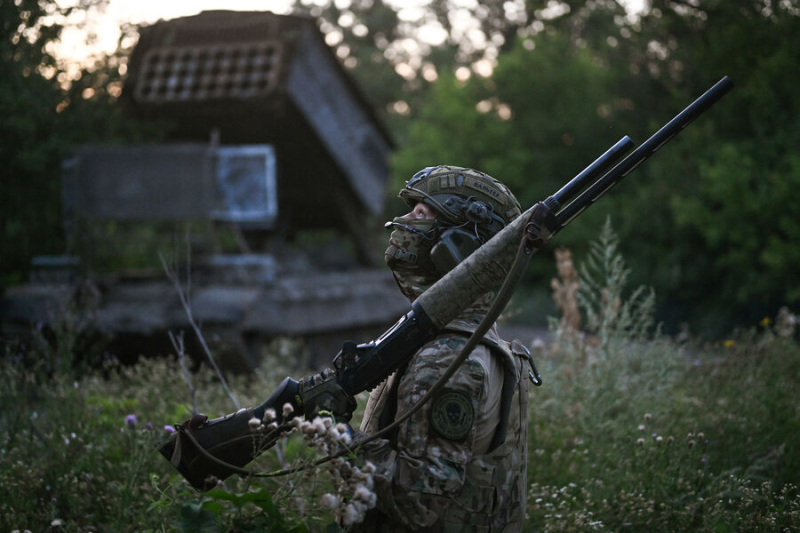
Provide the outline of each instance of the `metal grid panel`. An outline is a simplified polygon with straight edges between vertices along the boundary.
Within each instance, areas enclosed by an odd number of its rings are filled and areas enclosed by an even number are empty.
[[[135,84],[134,96],[137,101],[152,103],[252,98],[265,95],[273,89],[277,82],[277,74],[281,53],[281,45],[278,41],[253,42],[222,45],[184,46],[151,49],[145,56]]]

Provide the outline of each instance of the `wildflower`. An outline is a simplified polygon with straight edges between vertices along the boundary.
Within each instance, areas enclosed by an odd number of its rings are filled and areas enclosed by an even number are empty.
[[[661,436],[657,436],[655,440],[656,442],[656,444],[660,444],[663,440],[663,437]]]
[[[171,425],[165,425],[163,428],[163,430],[169,433],[173,433],[175,430],[175,428]]]
[[[672,444],[674,442],[674,438],[673,436],[669,436],[667,440],[668,442],[668,444]]]
[[[700,440],[704,439],[704,433],[702,432],[698,432],[696,437]]]
[[[764,317],[760,322],[759,324],[763,327],[767,327],[771,324],[772,320],[771,321],[770,317]]]
[[[645,413],[644,418],[647,421],[651,420],[652,416],[650,413]]]
[[[276,419],[276,413],[274,409],[268,408],[270,409],[266,409],[264,414],[262,418],[263,422],[267,423]]]
[[[696,443],[695,440],[689,440],[688,445],[689,449],[690,448],[694,447]]]
[[[137,422],[137,418],[135,414],[128,414],[125,418],[125,424],[130,427],[133,428],[135,427]]]
[[[146,430],[153,430],[153,426],[151,422],[148,422],[145,427]]]
[[[51,527],[61,527],[63,522],[61,519],[54,519],[51,523]]]
[[[352,442],[352,437],[351,432],[345,424],[339,423],[335,428],[338,433],[338,441],[342,443],[345,446],[349,446]]]
[[[652,433],[651,437],[655,439],[658,436],[657,433]]]
[[[640,424],[637,429],[642,432],[644,432],[646,428],[646,426],[642,424]]]
[[[365,519],[363,515],[359,514],[358,510],[354,504],[348,504],[345,508],[342,518],[342,523],[346,528],[354,524],[359,523]]]
[[[775,321],[775,331],[778,336],[784,338],[789,338],[793,336],[798,323],[798,317],[790,312],[788,308],[782,307],[779,311]]]
[[[735,341],[729,339],[724,342],[724,347],[729,349],[734,347],[735,345]]]
[[[248,425],[251,432],[257,432],[264,428],[262,424],[261,425],[261,420],[255,417],[253,417],[248,421]]]
[[[358,485],[354,494],[353,498],[365,502],[370,508],[375,506],[377,497],[375,493],[371,491],[363,485]]]
[[[334,509],[338,504],[338,498],[332,494],[326,493],[321,496],[320,500],[320,504],[324,507],[330,509]]]
[[[643,447],[645,443],[645,440],[642,438],[638,438],[636,442],[637,445],[641,447]]]
[[[283,414],[284,418],[289,416],[290,415],[294,412],[294,407],[288,402],[283,405]]]
[[[693,366],[697,367],[698,366],[700,365],[700,361],[699,359],[695,359],[693,362]]]

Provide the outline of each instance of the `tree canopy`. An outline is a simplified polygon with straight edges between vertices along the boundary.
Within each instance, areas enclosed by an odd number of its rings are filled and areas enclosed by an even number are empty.
[[[608,215],[619,234],[635,281],[654,286],[659,297],[659,317],[674,326],[685,321],[714,334],[737,324],[753,324],[800,300],[800,282],[795,274],[800,263],[800,153],[799,47],[800,7],[797,0],[650,0],[643,11],[632,14],[614,0],[529,0],[474,2],[438,0],[410,8],[381,0],[301,0],[293,11],[313,16],[346,69],[351,72],[401,144],[392,166],[394,189],[422,166],[452,164],[478,168],[508,183],[526,206],[553,192],[626,133],[639,143],[725,74],[736,84],[730,94],[561,235],[555,244],[583,251]],[[88,142],[131,142],[153,132],[125,115],[118,101],[128,50],[124,48],[85,69],[72,81],[47,46],[59,38],[64,11],[53,0],[17,0],[0,4],[0,153],[4,164],[3,193],[0,197],[2,284],[21,280],[32,255],[64,251],[59,212],[59,163],[71,146]],[[553,269],[538,261],[529,284],[543,288]],[[71,9],[87,9],[105,0],[85,0]]]

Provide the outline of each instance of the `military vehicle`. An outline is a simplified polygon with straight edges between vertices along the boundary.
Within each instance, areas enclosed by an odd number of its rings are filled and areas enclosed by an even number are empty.
[[[160,267],[157,251],[151,250],[152,268],[89,275],[90,283],[74,284],[87,273],[87,255],[112,244],[91,236],[93,226],[112,223],[127,228],[155,223],[162,230],[195,220],[214,235],[234,235],[234,254],[214,240],[194,242],[190,265],[185,258],[179,269],[185,282],[191,277],[191,313],[228,368],[248,370],[258,365],[263,344],[279,336],[305,339],[312,367],[328,360],[347,338],[364,339],[387,328],[407,307],[386,268],[379,264],[381,248],[373,241],[382,218],[392,140],[352,79],[331,51],[312,18],[259,12],[211,11],[145,26],[131,57],[122,97],[135,116],[165,124],[164,141],[138,146],[81,146],[63,163],[63,224],[72,248],[61,256],[35,257],[30,282],[7,290],[0,305],[3,336],[9,337],[52,324],[63,300],[75,299],[76,286],[91,287],[92,303],[86,323],[109,339],[107,351],[129,361],[140,354],[173,352],[167,332],[189,329],[188,316],[177,291]],[[200,357],[197,345],[189,350]]]

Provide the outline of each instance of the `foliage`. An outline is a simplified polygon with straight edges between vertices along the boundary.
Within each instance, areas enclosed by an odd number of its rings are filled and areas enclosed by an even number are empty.
[[[2,365],[2,393],[0,397],[0,483],[6,495],[0,505],[0,526],[4,530],[41,530],[57,522],[66,530],[98,530],[129,531],[178,529],[185,531],[316,531],[332,521],[328,512],[315,501],[327,484],[315,475],[304,477],[305,490],[294,490],[298,477],[264,482],[232,478],[227,484],[201,495],[191,489],[155,449],[170,435],[164,428],[177,421],[187,419],[191,411],[180,367],[172,360],[151,360],[132,367],[121,367],[107,356],[102,372],[75,377],[70,372],[50,374],[35,364],[34,353],[16,352],[25,348],[7,346]],[[229,401],[209,371],[201,370],[192,377],[205,409],[220,414],[231,411]],[[252,405],[283,377],[275,374],[266,382],[238,377],[233,382],[242,400]],[[284,460],[293,462],[305,447],[283,445]],[[281,467],[274,453],[261,462],[259,467],[271,470]],[[298,503],[307,500],[302,516],[297,515]],[[287,373],[289,369],[277,366],[275,373]]]
[[[0,3],[0,159],[3,163],[3,193],[0,197],[0,258],[0,287],[22,280],[33,255],[64,253],[67,247],[61,227],[61,162],[75,145],[101,141],[107,143],[159,138],[158,128],[143,124],[126,116],[118,100],[130,48],[122,47],[115,53],[82,70],[77,79],[69,79],[65,66],[51,53],[51,45],[57,41],[70,14],[97,8],[105,4],[105,0],[83,0],[70,7],[62,7],[53,0],[20,0]],[[131,27],[126,27],[121,41],[130,42]]]
[[[581,252],[607,213],[612,213],[636,282],[654,286],[661,296],[657,314],[673,332],[682,321],[695,324],[710,337],[721,335],[734,324],[752,323],[799,299],[791,266],[796,264],[798,174],[795,153],[800,138],[797,57],[792,37],[800,28],[800,9],[796,2],[780,2],[700,0],[693,2],[654,1],[640,14],[628,17],[617,2],[572,1],[528,3],[529,21],[513,44],[505,47],[491,76],[458,82],[441,75],[409,128],[409,142],[394,160],[396,185],[420,167],[442,163],[476,166],[508,183],[525,206],[545,198],[626,133],[639,143],[726,73],[736,84],[732,92],[604,199],[601,205],[585,213],[558,237],[559,244]],[[551,274],[534,262],[534,283]]]
[[[530,392],[527,531],[790,531],[800,527],[800,492],[797,485],[800,457],[793,440],[800,431],[797,382],[800,377],[799,319],[786,309],[775,319],[714,346],[673,341],[652,332],[652,308],[627,292],[624,263],[609,225],[591,250],[589,263],[560,269],[565,278],[580,280],[583,305],[600,319],[587,321],[588,331],[553,330],[553,343],[534,350],[546,384]],[[144,359],[135,366],[121,367],[108,354],[101,369],[76,374],[66,366],[46,366],[59,355],[58,343],[48,352],[49,343],[37,343],[35,352],[22,345],[6,345],[0,369],[0,483],[6,496],[0,503],[0,526],[4,531],[47,528],[84,531],[337,531],[328,501],[336,486],[337,466],[276,479],[232,478],[205,494],[196,493],[155,449],[169,435],[164,428],[191,415],[182,368],[172,359]],[[258,378],[233,376],[229,381],[244,406],[258,404],[290,370],[281,354],[298,350],[296,343],[270,346]],[[270,471],[289,465],[307,464],[314,456],[306,445],[326,445],[313,436],[324,424],[303,423],[303,439],[291,435],[257,461],[257,469]],[[210,371],[202,367],[191,376],[203,410],[216,415],[231,411],[229,398]],[[71,345],[81,321],[65,319],[58,339]]]
[[[528,509],[531,531],[790,531],[800,526],[800,495],[796,475],[800,457],[792,448],[792,436],[800,429],[795,382],[800,376],[800,345],[797,341],[797,318],[785,311],[773,327],[766,321],[757,329],[714,346],[680,343],[642,334],[632,336],[614,320],[595,320],[590,333],[554,329],[555,343],[538,354],[545,359],[545,386],[533,392],[531,420]],[[594,310],[620,287],[621,259],[613,235],[607,228],[599,242],[605,245],[602,255],[596,243],[592,253],[596,266],[583,266],[580,270],[611,272],[611,286],[587,282],[587,276],[581,276],[584,309]],[[633,323],[649,324],[653,319],[646,306],[637,306],[634,299],[623,298],[610,309],[637,308]]]
[[[599,337],[601,347],[605,347],[613,339],[627,339],[640,341],[645,339],[653,325],[653,316],[655,305],[655,292],[640,285],[628,298],[623,298],[623,292],[626,287],[630,271],[625,265],[624,259],[619,252],[619,238],[613,230],[608,218],[597,240],[591,243],[590,250],[585,264],[581,266],[579,278],[579,290],[576,295],[578,302],[586,317],[586,331]]]
[[[640,142],[725,73],[736,82],[733,92],[603,200],[604,208],[589,210],[559,236],[559,243],[581,253],[607,214],[611,212],[636,283],[654,286],[660,295],[657,315],[670,331],[687,321],[713,338],[736,324],[752,323],[800,299],[793,273],[796,264],[798,161],[794,153],[800,141],[797,52],[794,40],[800,26],[798,1],[739,0],[652,1],[637,15],[628,15],[619,2],[586,0],[457,3],[439,0],[414,8],[381,1],[361,0],[351,2],[296,2],[294,12],[315,16],[327,39],[401,145],[393,167],[393,191],[420,167],[444,163],[478,167],[508,182],[525,206],[546,197],[624,134]],[[70,9],[52,1],[17,0],[0,6],[0,158],[4,163],[4,193],[0,198],[2,285],[22,280],[32,255],[63,252],[73,245],[63,241],[60,219],[59,163],[75,143],[157,140],[158,126],[146,126],[126,117],[117,99],[136,28],[126,27],[122,47],[71,80],[48,46],[58,39],[66,14],[103,5],[104,0],[83,0]],[[532,268],[534,283],[552,276],[549,264],[537,260]],[[120,259],[138,261],[137,254],[111,254]]]

